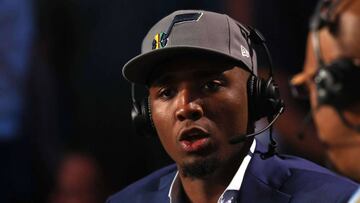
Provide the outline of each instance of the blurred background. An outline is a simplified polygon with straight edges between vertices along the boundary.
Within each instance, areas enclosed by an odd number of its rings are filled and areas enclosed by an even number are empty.
[[[302,122],[309,108],[304,101],[297,101],[291,97],[288,82],[292,75],[301,70],[304,57],[309,18],[315,7],[316,1],[310,0],[263,0],[169,0],[165,1],[113,0],[0,0],[0,203],[34,202],[38,203],[47,202],[59,203],[70,202],[104,202],[107,196],[123,188],[130,183],[171,162],[156,138],[145,138],[135,135],[130,118],[131,103],[130,96],[130,84],[121,77],[121,68],[126,62],[139,53],[142,39],[153,24],[163,17],[178,9],[201,9],[225,13],[239,21],[259,29],[265,37],[274,61],[275,79],[280,86],[281,93],[286,103],[286,111],[275,126],[275,132],[280,152],[301,156],[326,166],[323,150],[316,137],[312,125],[302,126]],[[299,139],[299,132],[303,132],[303,138]],[[263,69],[264,78],[268,69]]]

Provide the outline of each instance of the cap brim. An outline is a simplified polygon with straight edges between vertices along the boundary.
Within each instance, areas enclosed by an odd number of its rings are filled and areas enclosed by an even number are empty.
[[[244,66],[248,71],[251,71],[251,67],[243,62],[238,58],[210,49],[206,49],[197,47],[185,46],[175,46],[173,47],[163,48],[151,51],[147,53],[136,56],[125,64],[122,71],[124,77],[129,81],[133,83],[142,84],[147,85],[149,75],[160,65],[168,60],[176,58],[182,58],[190,56],[204,56],[210,59],[223,59],[221,60],[232,62],[238,65]]]

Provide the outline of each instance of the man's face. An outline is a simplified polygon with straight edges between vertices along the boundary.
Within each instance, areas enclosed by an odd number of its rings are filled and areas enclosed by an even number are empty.
[[[248,119],[247,117],[248,113],[247,94],[246,84],[249,73],[243,69],[231,66],[218,62],[207,62],[199,60],[192,59],[180,61],[173,61],[161,67],[167,71],[162,71],[151,85],[149,90],[150,104],[153,121],[162,144],[167,152],[177,164],[181,173],[186,176],[195,177],[203,177],[214,172],[217,168],[230,166],[227,163],[238,164],[233,160],[241,158],[239,155],[243,144],[231,145],[228,141],[230,137],[239,134],[245,134],[247,130]]]
[[[320,140],[328,147],[327,150],[328,157],[338,170],[348,175],[352,173],[351,171],[354,165],[352,160],[349,156],[349,150],[354,150],[354,144],[353,136],[356,132],[345,125],[337,112],[332,106],[326,105],[318,106],[317,93],[316,87],[313,78],[319,67],[318,66],[313,48],[312,33],[309,34],[307,47],[306,58],[304,65],[303,72],[293,78],[293,82],[298,83],[305,83],[309,91],[310,101],[313,113],[314,120],[317,128]],[[328,64],[341,57],[345,57],[360,58],[360,53],[355,50],[360,50],[358,46],[359,45],[358,38],[354,38],[354,33],[358,32],[359,27],[355,24],[360,22],[353,19],[355,17],[347,14],[342,16],[340,23],[341,25],[337,37],[333,35],[325,28],[319,31],[320,41],[320,45],[324,62]],[[359,108],[359,106],[355,106],[350,109],[342,110],[346,118],[351,122],[357,124],[359,123],[359,111],[357,116],[354,115],[354,109]]]
[[[338,127],[343,125],[334,108],[330,106],[326,105],[321,106],[318,108],[317,92],[314,80],[313,78],[319,68],[317,63],[313,49],[312,33],[310,33],[308,39],[306,58],[302,74],[306,78],[304,83],[309,91],[309,97],[311,105],[313,112],[314,119],[318,132],[320,140],[326,144],[330,144],[336,140],[337,136],[343,134],[338,131],[342,129]],[[320,36],[320,41],[322,56],[326,64],[330,63],[333,60],[340,56],[339,48],[334,38],[330,34],[327,30],[323,30],[319,32]]]

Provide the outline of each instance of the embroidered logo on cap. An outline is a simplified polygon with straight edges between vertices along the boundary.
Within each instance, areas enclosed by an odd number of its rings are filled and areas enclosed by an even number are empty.
[[[250,55],[247,49],[241,45],[241,50],[242,56],[248,57],[249,59]]]
[[[204,14],[201,12],[199,13],[188,13],[176,15],[173,19],[171,23],[166,32],[162,32],[155,35],[153,40],[152,43],[152,50],[162,48],[166,46],[168,41],[168,38],[175,24],[179,23],[184,22],[198,21],[201,17]]]
[[[166,40],[167,42],[166,36],[167,35],[163,32],[156,34],[154,37],[152,44],[152,48],[153,50],[156,49],[162,48],[166,46]]]

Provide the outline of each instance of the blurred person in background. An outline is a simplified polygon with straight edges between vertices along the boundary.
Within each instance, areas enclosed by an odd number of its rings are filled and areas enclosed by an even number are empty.
[[[56,177],[55,186],[54,190],[50,197],[50,203],[101,203],[105,202],[105,185],[101,168],[97,161],[93,157],[93,156],[78,152],[73,152],[66,155],[60,163]]]
[[[291,82],[297,95],[304,97],[309,96],[313,116],[316,126],[319,138],[325,147],[328,159],[330,160],[335,170],[349,177],[360,183],[360,164],[359,160],[360,152],[360,91],[358,90],[360,78],[360,1],[356,0],[320,0],[315,13],[310,25],[311,29],[308,35],[308,39],[306,55],[303,71],[292,78]],[[355,198],[360,199],[360,189]]]

